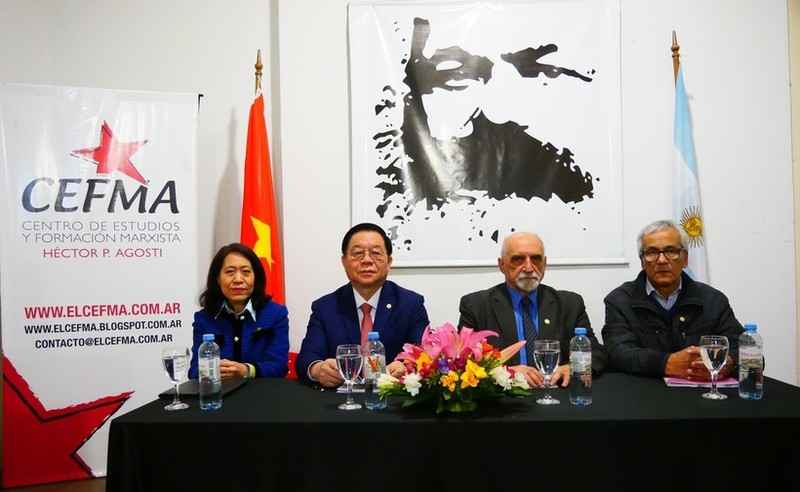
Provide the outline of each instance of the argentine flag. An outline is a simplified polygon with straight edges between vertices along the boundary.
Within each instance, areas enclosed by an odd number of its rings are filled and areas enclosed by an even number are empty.
[[[679,66],[676,83],[675,94],[674,139],[673,213],[673,218],[682,227],[689,237],[689,263],[686,271],[695,280],[708,283],[708,276],[705,243],[705,224],[703,219],[697,173],[697,166],[693,141],[691,121],[682,70]]]

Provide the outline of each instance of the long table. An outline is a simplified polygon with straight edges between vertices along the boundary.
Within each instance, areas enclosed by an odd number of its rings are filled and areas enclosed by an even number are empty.
[[[739,400],[735,388],[720,390],[730,397],[722,402],[701,398],[702,388],[668,388],[662,380],[610,373],[594,380],[592,405],[584,407],[570,406],[566,389],[551,390],[562,404],[547,407],[535,404],[535,398],[511,398],[482,402],[474,412],[436,415],[432,406],[402,408],[402,399],[391,397],[387,408],[380,411],[336,409],[346,396],[330,390],[320,391],[293,379],[251,380],[244,387],[226,396],[219,411],[200,411],[195,399],[188,410],[170,412],[163,410],[166,400],[156,400],[112,420],[110,428],[106,485],[108,492],[175,490],[212,491],[389,491],[556,490],[716,490],[740,490],[750,487],[800,491],[800,388],[765,377],[765,397],[759,401]]]

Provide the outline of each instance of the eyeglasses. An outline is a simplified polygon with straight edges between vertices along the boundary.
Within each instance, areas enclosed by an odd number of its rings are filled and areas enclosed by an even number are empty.
[[[386,260],[387,256],[385,252],[381,250],[373,250],[368,252],[369,256],[374,262],[378,263],[382,263]],[[367,251],[363,250],[355,250],[347,253],[348,258],[353,261],[363,261],[367,254]]]
[[[640,257],[642,258],[647,262],[656,262],[662,253],[668,261],[674,261],[679,259],[682,252],[687,250],[680,248],[676,248],[670,247],[663,250],[649,249],[645,251],[640,253]]]
[[[508,260],[508,264],[513,268],[517,268],[525,264],[526,260],[530,260],[533,265],[538,265],[542,263],[544,258],[543,256],[538,254],[530,255],[529,256],[519,254],[521,255],[512,255]]]

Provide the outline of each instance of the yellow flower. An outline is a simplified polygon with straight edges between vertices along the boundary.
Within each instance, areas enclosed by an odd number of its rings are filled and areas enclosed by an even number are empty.
[[[459,379],[459,377],[456,371],[450,371],[449,373],[441,376],[440,381],[441,385],[446,388],[451,392],[455,391],[455,386]]]
[[[476,387],[481,379],[487,378],[487,374],[484,368],[471,360],[467,360],[467,364],[464,372],[461,376],[461,388],[463,389],[469,386]]]
[[[484,330],[479,332],[466,327],[459,331],[449,323],[437,328],[427,327],[420,344],[404,344],[402,353],[396,358],[404,364],[405,373],[397,378],[387,375],[382,376],[378,383],[381,397],[392,395],[405,397],[403,407],[418,403],[435,401],[437,414],[444,411],[460,412],[474,410],[479,399],[503,396],[533,396],[522,372],[513,372],[504,363],[526,344],[523,340],[501,351],[484,340],[488,335],[497,336],[496,332]]]
[[[415,361],[416,369],[418,371],[422,370],[424,364],[429,364],[433,361],[432,360],[428,354],[424,352],[423,351]]]

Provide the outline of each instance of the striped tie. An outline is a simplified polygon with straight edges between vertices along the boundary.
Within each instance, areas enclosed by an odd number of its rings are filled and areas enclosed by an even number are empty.
[[[530,314],[530,307],[531,301],[528,296],[524,296],[521,301],[522,311],[523,328],[526,341],[526,352],[528,355],[528,363],[533,362],[532,356],[533,354],[534,341],[537,339],[538,335],[535,325]]]

